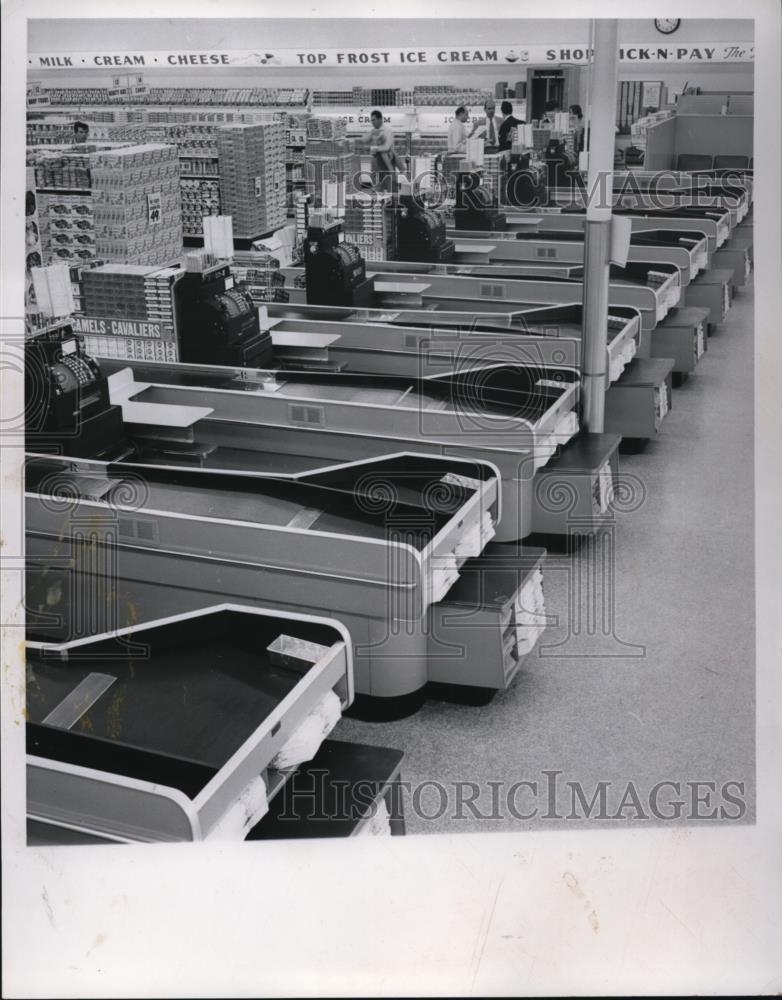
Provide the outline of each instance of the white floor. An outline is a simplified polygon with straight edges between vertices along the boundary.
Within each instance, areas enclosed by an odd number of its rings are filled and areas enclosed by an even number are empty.
[[[511,687],[482,709],[430,701],[413,717],[393,723],[366,723],[344,719],[334,737],[404,750],[402,775],[413,787],[432,780],[444,784],[449,806],[432,785],[419,795],[417,810],[408,794],[405,808],[408,833],[572,826],[575,820],[543,818],[549,806],[546,771],[561,771],[553,812],[568,816],[573,796],[565,781],[580,782],[589,801],[599,782],[608,782],[609,812],[614,815],[631,781],[647,816],[650,790],[660,781],[680,782],[686,800],[695,781],[716,782],[716,798],[705,786],[700,814],[726,803],[719,790],[728,781],[744,782],[745,822],[753,820],[754,748],[753,289],[740,288],[725,322],[719,327],[693,377],[673,393],[673,406],[658,437],[638,456],[620,456],[620,470],[643,501],[635,511],[617,515],[615,530],[615,570],[591,595],[602,599],[615,594],[615,623],[612,636],[568,634],[571,565],[555,556],[544,570],[547,608],[562,624],[551,626]],[[520,813],[538,806],[538,816],[518,820],[506,807],[508,787],[525,780],[538,782],[538,796],[528,788],[514,800]],[[477,816],[467,807],[457,808],[455,782],[475,782]],[[659,796],[660,809],[672,812],[676,790],[666,785]],[[492,815],[490,782],[497,782],[501,818],[479,818]],[[623,815],[632,820],[640,815],[631,800]],[[608,820],[579,820],[605,826]]]

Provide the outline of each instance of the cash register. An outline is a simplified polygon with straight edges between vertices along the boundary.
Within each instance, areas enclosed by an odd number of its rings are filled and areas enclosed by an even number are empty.
[[[434,262],[447,262],[453,259],[455,246],[452,240],[448,239],[444,221],[437,212],[424,206],[413,195],[401,195],[398,200],[397,241],[397,259],[405,261]]]
[[[68,322],[59,322],[32,337],[25,343],[25,429],[28,443],[34,438],[37,452],[64,452],[79,457],[89,456],[112,461],[131,456],[135,450],[124,432],[121,406],[111,404],[107,380],[96,363],[85,351],[82,343]]]
[[[502,230],[506,224],[506,215],[499,211],[496,196],[493,191],[482,183],[482,174],[476,171],[459,172],[457,177],[455,206],[454,211],[455,228],[461,230]]]
[[[257,309],[249,294],[235,287],[228,262],[211,262],[207,255],[191,254],[186,257],[186,271],[174,287],[175,304],[180,340],[180,360],[186,363],[267,367],[272,363],[272,342],[269,333],[260,329]]]
[[[342,221],[333,217],[325,208],[310,213],[307,236],[304,249],[307,301],[311,304],[339,306],[371,306],[374,293],[372,280],[366,278],[366,268],[364,260],[356,247],[345,242]]]
[[[547,173],[547,182],[549,187],[565,187],[572,182],[572,175],[576,167],[576,161],[567,151],[563,142],[560,138],[552,137],[547,144],[544,155]]]
[[[530,208],[545,204],[547,199],[546,176],[546,166],[537,160],[533,161],[530,152],[510,152],[505,165],[504,188],[504,203],[517,208]]]

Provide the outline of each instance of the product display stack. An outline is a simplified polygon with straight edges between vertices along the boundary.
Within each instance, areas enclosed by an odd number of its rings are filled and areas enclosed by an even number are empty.
[[[102,259],[97,258],[77,264],[72,264],[69,269],[69,273],[74,314],[84,313],[85,307],[83,289],[83,275],[87,270],[103,266],[106,263]]]
[[[363,258],[368,261],[381,261],[395,259],[395,226],[396,214],[393,207],[393,200],[390,194],[379,194],[375,192],[360,192],[347,195],[345,202],[344,228],[345,242],[356,246]]]
[[[73,316],[74,331],[83,335],[86,351],[100,357],[164,361],[177,361],[178,357],[173,300],[173,287],[183,272],[177,267],[156,268],[147,265],[108,264],[82,271],[80,282],[79,311]]]
[[[491,89],[466,88],[449,85],[441,85],[437,86],[427,85],[414,87],[412,103],[419,107],[450,107],[455,108],[460,105],[481,107],[487,99],[493,98],[493,93]]]
[[[182,220],[179,186],[179,169],[177,147],[159,144],[147,144],[99,151],[90,157],[91,165],[97,255],[109,261],[161,266],[178,258],[182,251]]]
[[[326,118],[312,117],[307,123],[307,131],[304,168],[306,181],[306,190],[318,195],[322,192],[324,182],[345,181],[350,191],[353,187],[352,182],[361,169],[360,155],[355,152],[355,141],[346,139],[346,127],[343,121]]]
[[[72,124],[68,122],[61,116],[55,116],[42,119],[28,121],[26,128],[26,140],[27,146],[62,144],[70,142],[73,137],[73,129]]]
[[[280,261],[269,252],[255,251],[236,251],[232,258],[231,269],[237,288],[247,293],[254,303],[261,304],[269,302],[289,302],[289,295],[284,289],[284,278],[280,271]]]
[[[34,168],[34,180],[37,199],[37,220],[40,236],[40,251],[43,265],[60,261],[68,263],[95,257],[95,236],[90,159],[88,151],[75,152],[69,147],[28,149],[28,164]]]
[[[286,128],[282,122],[268,122],[251,125],[226,125],[217,129],[217,136],[220,170],[220,197],[222,213],[232,217],[235,239],[251,240],[282,226],[286,223],[285,137]]]
[[[482,176],[482,185],[490,190],[493,196],[494,204],[500,204],[503,185],[505,155],[502,153],[486,153],[484,157]]]
[[[165,141],[176,145],[179,153],[180,181],[180,191],[182,204],[183,235],[200,237],[202,233],[202,217],[220,214],[219,158],[216,136],[216,125],[194,123],[190,124],[169,125],[165,129]]]

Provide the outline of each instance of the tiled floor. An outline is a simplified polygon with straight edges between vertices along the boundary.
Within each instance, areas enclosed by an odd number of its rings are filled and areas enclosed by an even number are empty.
[[[640,455],[621,456],[620,471],[642,482],[646,499],[637,511],[616,516],[615,570],[601,587],[615,589],[615,629],[611,638],[567,634],[568,575],[562,570],[545,575],[547,609],[564,624],[549,629],[511,687],[481,709],[429,701],[413,718],[385,724],[343,720],[334,737],[404,749],[403,776],[414,788],[424,782],[442,782],[447,800],[432,785],[405,801],[408,833],[575,826],[575,820],[544,818],[546,812],[569,815],[573,793],[564,782],[580,782],[588,804],[600,782],[606,782],[607,815],[616,815],[624,795],[626,818],[640,816],[628,783],[633,782],[642,811],[651,817],[650,790],[661,781],[681,782],[681,795],[669,786],[660,789],[659,811],[673,813],[672,799],[683,799],[682,822],[692,813],[690,782],[715,782],[716,789],[701,787],[700,815],[724,805],[733,815],[740,811],[721,795],[725,781],[744,782],[745,820],[753,817],[754,745],[753,293],[751,284],[740,290],[693,376],[673,396],[673,405],[660,434]],[[513,799],[520,814],[539,809],[534,819],[518,819],[507,806],[509,789],[518,781],[538,782],[536,794],[526,786]],[[455,783],[475,782],[478,790],[462,789],[462,802],[473,796],[480,817],[500,813],[500,818],[477,818],[468,806],[459,807]],[[559,791],[550,803],[546,771],[556,771]],[[626,820],[580,819],[605,828]],[[567,638],[566,646],[547,648]],[[501,805],[493,811],[492,793]]]

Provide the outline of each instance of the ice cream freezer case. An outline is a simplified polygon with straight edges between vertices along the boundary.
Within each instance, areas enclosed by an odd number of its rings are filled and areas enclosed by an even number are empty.
[[[421,378],[262,370],[134,361],[132,368],[119,361],[101,360],[101,367],[108,375],[112,402],[121,406],[127,424],[148,419],[147,438],[137,436],[145,461],[191,462],[207,469],[236,469],[254,472],[268,462],[284,469],[359,461],[406,452],[486,463],[498,474],[501,501],[496,526],[498,540],[522,539],[533,530],[534,505],[531,500],[535,474],[578,430],[579,382],[573,369],[491,363],[455,372],[451,356],[441,359],[440,373]],[[168,431],[160,423],[169,413],[193,415],[186,442],[167,443]]]
[[[336,620],[225,603],[62,644],[28,642],[26,652],[27,818],[49,832],[50,843],[72,830],[102,840],[136,843],[208,840],[240,840],[259,821],[296,766],[312,757],[353,700],[352,650],[348,631]]]

